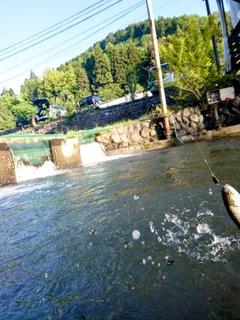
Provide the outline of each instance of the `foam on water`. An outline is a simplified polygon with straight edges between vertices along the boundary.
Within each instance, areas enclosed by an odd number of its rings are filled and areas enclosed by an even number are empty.
[[[39,178],[56,175],[62,173],[62,171],[58,170],[52,161],[48,160],[43,163],[43,165],[39,166],[29,165],[25,165],[22,161],[18,159],[14,159],[15,167],[16,181],[19,182],[27,181],[33,179]]]
[[[16,182],[21,182],[44,177],[52,176],[64,173],[70,170],[58,170],[57,168],[51,160],[47,160],[41,165],[33,165],[29,163],[27,154],[23,155],[22,158],[15,156],[12,152],[14,162],[16,178]],[[96,142],[85,144],[80,146],[80,152],[82,160],[82,165],[90,165],[105,161],[109,161],[124,157],[129,157],[134,155],[126,155],[106,156],[103,146]]]

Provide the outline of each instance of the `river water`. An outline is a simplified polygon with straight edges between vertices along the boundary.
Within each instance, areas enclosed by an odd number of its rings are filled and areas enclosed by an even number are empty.
[[[171,319],[239,319],[240,309],[240,239],[239,230],[227,214],[221,196],[221,188],[213,183],[210,173],[195,142],[176,147],[149,152],[127,157],[121,157],[95,164],[85,165],[58,175],[30,180],[2,188],[0,196],[0,275],[0,319]],[[213,141],[198,142],[200,147],[212,170],[222,184],[227,183],[240,190],[239,170],[240,136]]]

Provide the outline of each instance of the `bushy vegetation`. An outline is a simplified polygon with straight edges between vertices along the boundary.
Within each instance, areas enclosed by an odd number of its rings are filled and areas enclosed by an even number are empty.
[[[30,77],[26,79],[21,87],[21,97],[16,97],[11,89],[4,89],[0,101],[0,129],[14,126],[14,116],[31,116],[30,101],[36,98],[46,97],[53,104],[63,105],[71,115],[76,111],[76,102],[91,94],[98,94],[104,101],[115,99],[129,93],[134,97],[134,92],[148,89],[149,68],[154,66],[153,51],[148,20],[127,26],[124,30],[119,30],[115,33],[111,33],[103,40],[99,42],[80,55],[55,69],[49,69],[44,72],[41,79],[31,72]],[[162,63],[167,61],[174,72],[177,80],[174,84],[183,97],[190,97],[194,100],[201,100],[206,91],[212,87],[217,80],[221,82],[224,74],[219,74],[215,64],[212,42],[212,35],[215,34],[217,40],[220,58],[222,62],[222,34],[217,14],[210,18],[205,17],[184,15],[180,17],[168,18],[159,17],[156,21],[156,30],[159,41],[159,49]]]

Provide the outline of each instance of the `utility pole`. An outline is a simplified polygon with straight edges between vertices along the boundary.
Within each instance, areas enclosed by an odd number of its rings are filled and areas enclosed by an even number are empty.
[[[220,62],[217,48],[216,39],[216,38],[213,34],[212,36],[212,40],[214,52],[215,60],[217,68],[219,74],[221,73],[220,64]],[[205,0],[206,4],[207,15],[210,16],[211,14],[210,10],[209,1],[207,0]]]
[[[159,91],[159,96],[161,103],[164,116],[164,123],[166,138],[170,140],[170,129],[166,101],[165,93],[163,83],[161,67],[159,53],[155,26],[152,7],[151,0],[146,0],[146,3],[148,12],[150,27],[151,33],[154,52],[154,54],[156,69],[157,79]]]

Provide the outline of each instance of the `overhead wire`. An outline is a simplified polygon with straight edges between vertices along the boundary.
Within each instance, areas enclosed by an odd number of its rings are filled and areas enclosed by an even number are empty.
[[[5,50],[11,49],[16,46],[29,40],[30,39],[34,38],[47,31],[72,18],[90,9],[100,3],[106,0],[102,0],[100,1],[99,1],[93,5],[90,6],[67,18],[45,29],[33,35],[18,42],[12,45],[0,50],[0,52],[7,51]],[[111,1],[113,0],[110,0],[107,2]],[[74,20],[69,21],[70,22]],[[75,19],[77,19],[76,17]],[[51,30],[50,32],[52,32]]]
[[[1,61],[5,60],[13,56],[37,45],[57,35],[85,21],[102,12],[124,0],[117,0],[116,2],[101,10],[96,13],[95,13],[80,21],[52,35],[33,44],[27,47],[9,55],[8,56],[1,59],[0,60]]]
[[[101,31],[101,30],[115,22],[136,9],[144,3],[145,3],[145,0],[142,0],[135,5],[129,8],[114,16],[113,17],[113,18],[126,11],[130,10],[131,11],[127,12],[111,22],[86,37],[75,43],[69,47],[64,49],[57,53],[43,60],[37,64],[28,69],[21,72],[1,82],[0,83],[1,84],[13,79],[25,73],[29,70],[31,70],[39,66],[43,63],[54,57],[55,59],[56,55],[63,53],[62,52],[83,41],[90,36],[91,36],[97,32]],[[66,43],[83,34],[93,29],[97,26],[103,24],[101,23],[93,27],[84,32],[79,35],[75,36],[56,46],[49,49],[48,52]],[[16,66],[0,74],[1,75],[14,69],[29,61],[34,59],[42,55],[43,54],[41,54],[31,58],[31,59],[19,64]],[[157,10],[162,7],[167,5],[172,2],[177,1],[175,0],[171,0],[157,8],[154,10]],[[135,21],[140,18],[147,15],[144,15],[134,20]],[[121,1],[123,0],[121,0],[116,2],[112,5],[114,5]],[[97,4],[101,2],[100,0]],[[93,41],[90,42],[93,43]],[[67,19],[63,20],[64,21]],[[76,50],[75,48],[74,51]]]
[[[141,1],[127,9],[126,9],[112,17],[111,19],[115,18],[115,17],[119,16],[119,17],[111,22],[106,24],[106,25],[87,36],[79,41],[68,47],[58,53],[53,55],[33,66],[29,69],[28,67],[28,70],[32,70],[32,69],[37,67],[44,62],[45,62],[53,57],[55,58],[57,54],[61,53],[66,50],[84,40],[102,30],[108,26],[132,12],[141,6],[145,1],[146,0],[141,0]],[[57,46],[48,49],[48,52],[76,38],[89,31],[90,30],[94,29],[98,26],[104,23],[106,21],[99,23],[93,27],[85,31],[80,34],[69,39],[62,43]],[[20,64],[16,66],[1,73],[0,72],[0,76],[12,70],[33,59],[42,55],[43,54],[40,54],[31,59],[29,59],[23,63]],[[1,84],[14,78],[15,76],[12,77],[7,79],[6,79],[2,82],[0,82],[0,84]],[[16,75],[17,76],[18,76],[26,72],[26,70],[24,70],[24,71]],[[121,16],[118,15],[122,14],[121,15]]]

